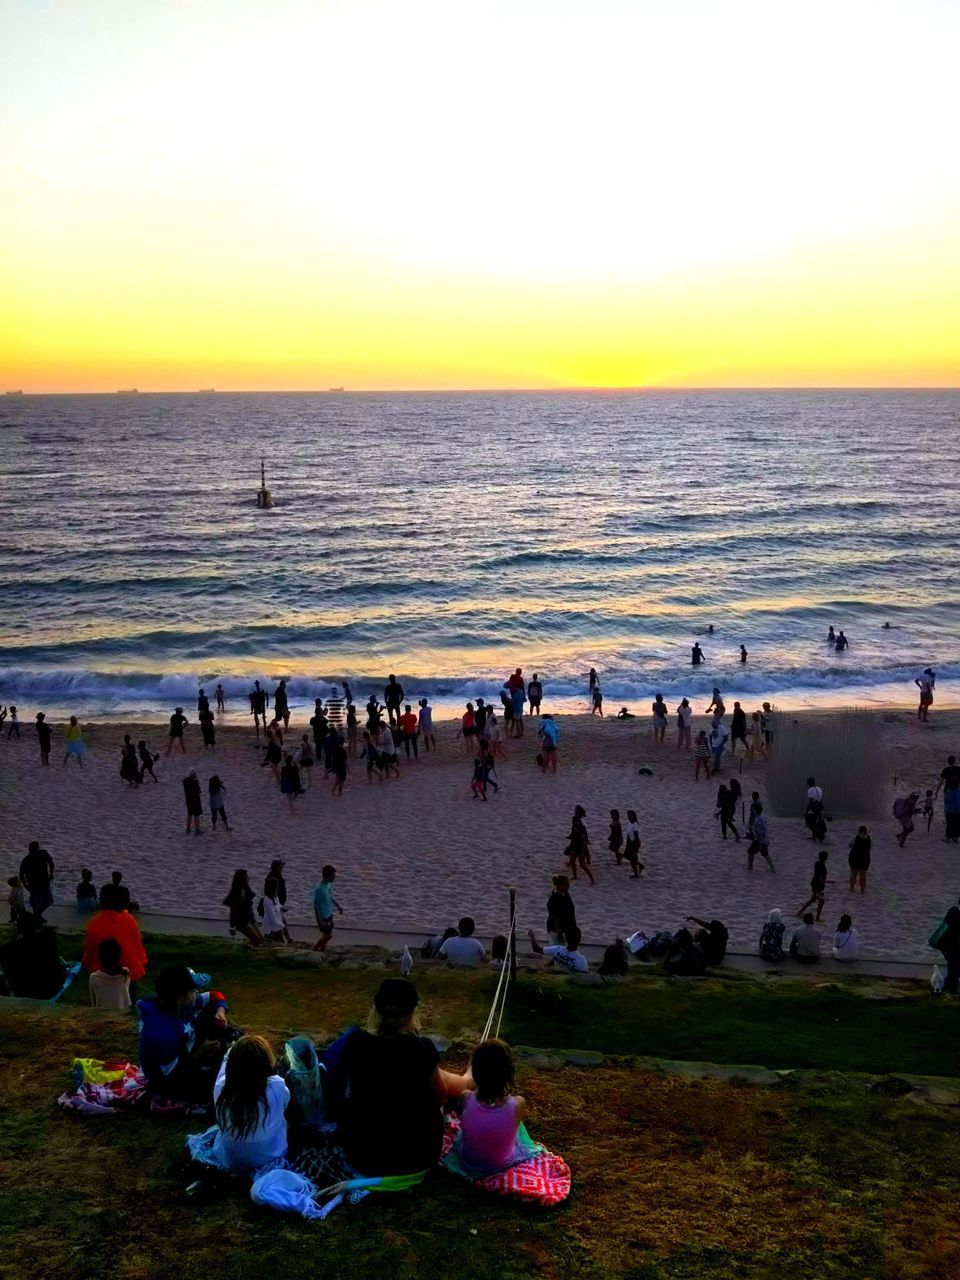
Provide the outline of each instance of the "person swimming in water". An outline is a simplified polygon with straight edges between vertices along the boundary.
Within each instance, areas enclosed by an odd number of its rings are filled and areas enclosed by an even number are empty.
[[[740,646],[740,660],[741,664],[746,664],[748,657],[748,651],[742,643]]]
[[[699,665],[705,660],[705,656],[698,642],[695,642],[691,651],[691,659],[692,665]]]
[[[837,639],[833,625],[830,625],[828,631],[827,639],[827,643],[835,645]]]
[[[842,629],[841,629],[837,635],[835,645],[835,650],[838,652],[842,652],[849,647],[849,643]]]

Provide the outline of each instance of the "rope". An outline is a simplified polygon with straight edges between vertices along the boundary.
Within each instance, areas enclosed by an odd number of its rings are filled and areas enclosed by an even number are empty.
[[[481,1037],[482,1041],[488,1039],[496,1016],[498,1003],[500,1004],[499,1017],[497,1021],[497,1036],[501,1027],[507,992],[505,980],[510,968],[511,958],[516,917],[516,907],[515,905],[508,931],[508,943],[507,954],[504,960],[499,979],[486,1023]]]

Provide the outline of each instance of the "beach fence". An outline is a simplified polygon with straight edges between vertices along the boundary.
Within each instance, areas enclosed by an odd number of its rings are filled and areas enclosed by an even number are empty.
[[[857,709],[833,713],[828,717],[805,716],[798,718],[779,713],[768,765],[767,780],[768,803],[773,813],[780,816],[795,816],[803,813],[806,804],[807,778],[813,776],[823,789],[825,812],[830,816],[880,818],[887,813],[886,781],[876,712]]]

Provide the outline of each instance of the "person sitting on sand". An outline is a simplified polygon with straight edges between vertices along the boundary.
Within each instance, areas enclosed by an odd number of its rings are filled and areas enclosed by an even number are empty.
[[[488,956],[482,943],[474,937],[475,923],[472,917],[464,916],[458,922],[457,936],[448,939],[439,947],[438,956],[455,966],[466,967],[476,967],[484,964]]]
[[[213,1088],[215,1125],[205,1132],[187,1137],[188,1149],[195,1160],[231,1173],[253,1173],[270,1162],[282,1159],[287,1153],[287,1124],[285,1112],[290,1100],[290,1091],[277,1070],[276,1057],[268,1041],[258,1034],[236,1039],[223,1057]]]
[[[196,978],[192,970],[183,965],[172,965],[161,971],[157,978],[155,995],[138,1000],[137,1006],[140,1017],[139,1062],[151,1092],[169,1099],[193,1103],[209,1103],[223,1054],[227,1046],[238,1034],[228,1026],[226,998],[218,991],[198,992]]]
[[[843,913],[840,919],[834,937],[831,953],[834,959],[841,962],[852,962],[858,958],[858,938],[856,929],[852,926],[852,920],[849,914]]]
[[[804,964],[813,964],[819,960],[822,934],[815,926],[814,916],[808,912],[803,917],[801,926],[794,933],[790,943],[789,952],[791,957]]]
[[[56,929],[45,924],[41,918],[33,912],[21,911],[16,918],[16,936],[0,947],[0,967],[4,980],[0,987],[0,994],[44,1000],[49,1000],[61,990],[66,974],[66,965],[60,957]]]
[[[565,943],[543,947],[539,944],[535,932],[531,929],[528,934],[531,946],[535,954],[545,956],[551,965],[572,973],[584,973],[589,971],[589,962],[579,949],[582,935],[579,928],[574,925],[566,927],[565,936]]]
[[[81,879],[76,888],[76,900],[78,912],[85,913],[96,911],[99,904],[97,890],[93,880],[93,871],[88,868],[83,868],[81,872]]]
[[[705,961],[702,947],[688,928],[681,928],[673,937],[664,956],[663,967],[667,973],[676,976],[699,976],[705,972]]]
[[[440,1155],[443,1133],[442,1105],[474,1086],[470,1073],[456,1074],[442,1069],[439,1054],[432,1040],[421,1035],[417,1009],[420,1000],[415,985],[403,978],[386,978],[377,989],[366,1029],[351,1028],[327,1049],[323,1058],[337,1062],[348,1087],[339,1124],[339,1133],[348,1162],[360,1175],[377,1176],[416,1174],[433,1169]]]
[[[627,975],[629,971],[629,954],[624,939],[617,938],[614,943],[610,944],[605,950],[599,968],[599,974],[608,981],[622,981]]]
[[[634,714],[630,712],[626,706],[623,706],[617,714],[615,718],[619,720],[627,720],[636,718]]]

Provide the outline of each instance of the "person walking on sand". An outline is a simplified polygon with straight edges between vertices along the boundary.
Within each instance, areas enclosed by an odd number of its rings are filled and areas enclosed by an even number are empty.
[[[603,709],[602,711],[603,697],[601,687],[598,680],[593,687],[593,702],[591,714],[593,715],[598,714],[603,719]]]
[[[709,751],[713,761],[712,773],[716,775],[720,770],[723,755],[729,735],[727,728],[720,719],[715,719],[712,727],[708,736]]]
[[[486,775],[480,757],[475,757],[474,760],[470,786],[473,794],[473,799],[481,798],[485,803],[487,799],[486,792]]]
[[[706,732],[702,730],[697,735],[694,746],[695,782],[699,779],[701,772],[708,778],[710,774],[710,747]]]
[[[19,720],[16,706],[10,705],[10,718],[7,733],[7,741],[15,737],[19,742],[20,738],[20,733]]]
[[[914,791],[905,797],[900,797],[894,802],[893,809],[894,815],[900,824],[901,829],[896,838],[901,849],[905,846],[906,839],[915,829],[913,820],[916,814],[919,797],[919,793]]]
[[[426,697],[419,699],[418,727],[425,753],[438,750],[433,728],[433,712]]]
[[[691,662],[693,666],[701,665],[705,660],[705,655],[698,641],[692,645],[691,654]]]
[[[715,721],[723,717],[725,713],[725,707],[719,687],[713,686],[711,702],[706,709],[706,714],[713,714]]]
[[[164,756],[168,758],[175,744],[179,744],[180,752],[185,754],[184,733],[184,727],[188,722],[181,707],[177,707],[171,716],[169,724],[168,745]]]
[[[318,758],[322,753],[324,740],[328,731],[328,722],[321,698],[316,698],[314,714],[310,719],[309,723],[312,730],[315,754]]]
[[[286,796],[289,810],[291,816],[295,815],[295,804],[296,798],[304,793],[300,780],[299,769],[295,762],[292,754],[285,754],[280,776],[280,785],[281,793]]]
[[[545,713],[541,719],[541,725],[538,732],[541,740],[541,748],[543,760],[543,772],[551,771],[554,775],[557,771],[558,759],[558,749],[560,730],[551,713]]]
[[[201,790],[196,771],[191,771],[188,776],[183,779],[183,787],[187,814],[186,831],[188,835],[193,827],[195,835],[199,836],[201,832],[199,821],[203,811]]]
[[[871,859],[871,847],[872,843],[866,826],[861,825],[849,847],[848,861],[850,869],[849,892],[855,892],[855,887],[858,882],[862,896],[866,893],[866,873],[869,868]]]
[[[748,870],[752,871],[755,858],[758,854],[765,859],[771,872],[775,872],[775,868],[769,853],[769,830],[766,816],[763,811],[763,805],[756,799],[751,806],[751,816],[748,831],[750,838],[750,843],[747,850],[748,864]]]
[[[38,712],[36,718],[36,731],[38,739],[41,765],[49,766],[50,762],[49,758],[52,742],[52,728],[46,723],[45,712]]]
[[[739,701],[735,701],[731,721],[731,757],[736,758],[736,746],[738,741],[742,743],[745,751],[748,752],[747,724],[746,715]]]
[[[494,756],[498,756],[502,759],[506,758],[503,748],[503,736],[495,712],[491,706],[485,728],[486,736],[492,752]]]
[[[657,693],[652,706],[654,741],[661,744],[664,740],[667,727],[668,712],[661,693]]]
[[[389,674],[388,682],[384,689],[384,701],[390,725],[399,720],[400,710],[403,700],[403,687],[398,683],[394,674]]]
[[[627,809],[627,824],[625,831],[624,857],[631,868],[631,878],[641,878],[644,866],[640,859],[641,840],[636,811]]]
[[[83,769],[83,757],[86,752],[86,747],[82,739],[82,730],[75,715],[71,715],[65,733],[66,747],[63,759],[64,768],[71,757],[76,758],[79,768]]]
[[[155,783],[160,782],[153,770],[153,766],[160,758],[159,753],[152,752],[145,740],[141,739],[137,744],[137,752],[140,763],[140,778],[142,783],[145,779],[145,775],[149,774]]]
[[[467,702],[464,713],[461,718],[461,733],[464,745],[464,753],[470,755],[473,751],[476,738],[476,723],[473,702]]]
[[[678,731],[678,742],[677,749],[691,749],[691,725],[693,712],[688,699],[684,697],[676,710]]]
[[[583,821],[587,812],[578,804],[574,811],[566,854],[568,858],[572,879],[577,880],[577,867],[584,871],[592,886],[595,882],[590,866],[590,860],[589,838]]]
[[[216,743],[216,730],[214,713],[208,708],[200,714],[199,719],[201,729],[202,739],[205,751],[214,750]]]
[[[797,918],[801,918],[810,906],[817,903],[816,922],[820,922],[825,899],[825,885],[834,881],[827,879],[827,866],[828,854],[827,850],[821,850],[814,866],[810,883],[811,895],[799,909],[796,913]]]
[[[298,755],[298,762],[303,775],[306,779],[306,789],[309,790],[312,786],[312,778],[315,756],[308,735],[302,735],[301,744]]]
[[[218,819],[222,821],[224,828],[228,833],[231,829],[228,822],[225,806],[225,798],[226,788],[217,775],[212,775],[208,783],[208,794],[213,831],[217,828]]]
[[[359,733],[358,716],[355,704],[349,702],[346,707],[346,723],[348,755],[353,759],[358,755],[358,743]]]
[[[259,680],[255,680],[254,687],[249,694],[250,707],[255,723],[256,736],[259,740],[261,723],[262,720],[264,732],[266,732],[266,722],[267,694],[260,684]]]
[[[734,821],[735,803],[732,793],[726,784],[721,783],[718,788],[716,804],[717,808],[716,817],[720,823],[721,837],[726,841],[728,828],[732,831],[737,842],[739,842],[740,837]]]
[[[127,782],[129,787],[136,787],[140,785],[142,780],[136,749],[129,734],[125,734],[121,751],[120,777]]]
[[[360,758],[365,762],[368,785],[371,783],[374,771],[378,772],[379,780],[383,780],[384,772],[378,748],[374,742],[369,731],[363,730],[363,745]]]
[[[527,696],[530,715],[540,716],[540,710],[542,701],[543,691],[542,683],[539,678],[538,673],[534,672],[532,677],[527,686]]]
[[[313,951],[324,952],[329,944],[334,928],[334,908],[339,915],[344,914],[342,906],[333,898],[333,887],[336,876],[336,868],[328,864],[322,867],[322,877],[314,891],[314,912],[320,937],[313,947]]]
[[[279,784],[281,776],[280,768],[283,758],[282,748],[275,735],[272,731],[266,730],[266,747],[261,767],[268,767]]]
[[[198,721],[202,715],[210,710],[209,699],[205,693],[205,689],[201,687],[198,691],[197,707]]]
[[[263,941],[263,935],[254,918],[254,909],[255,894],[250,885],[247,869],[240,868],[234,872],[228,893],[222,903],[229,908],[229,927],[232,933],[236,932],[241,933],[252,947],[259,946]]]
[[[216,700],[217,712],[223,714],[225,711],[226,704],[225,699],[225,695],[222,684],[218,682],[216,689]]]
[[[623,860],[622,854],[623,834],[619,810],[613,808],[610,812],[610,831],[608,839],[608,848],[614,855],[616,864],[620,865]]]

